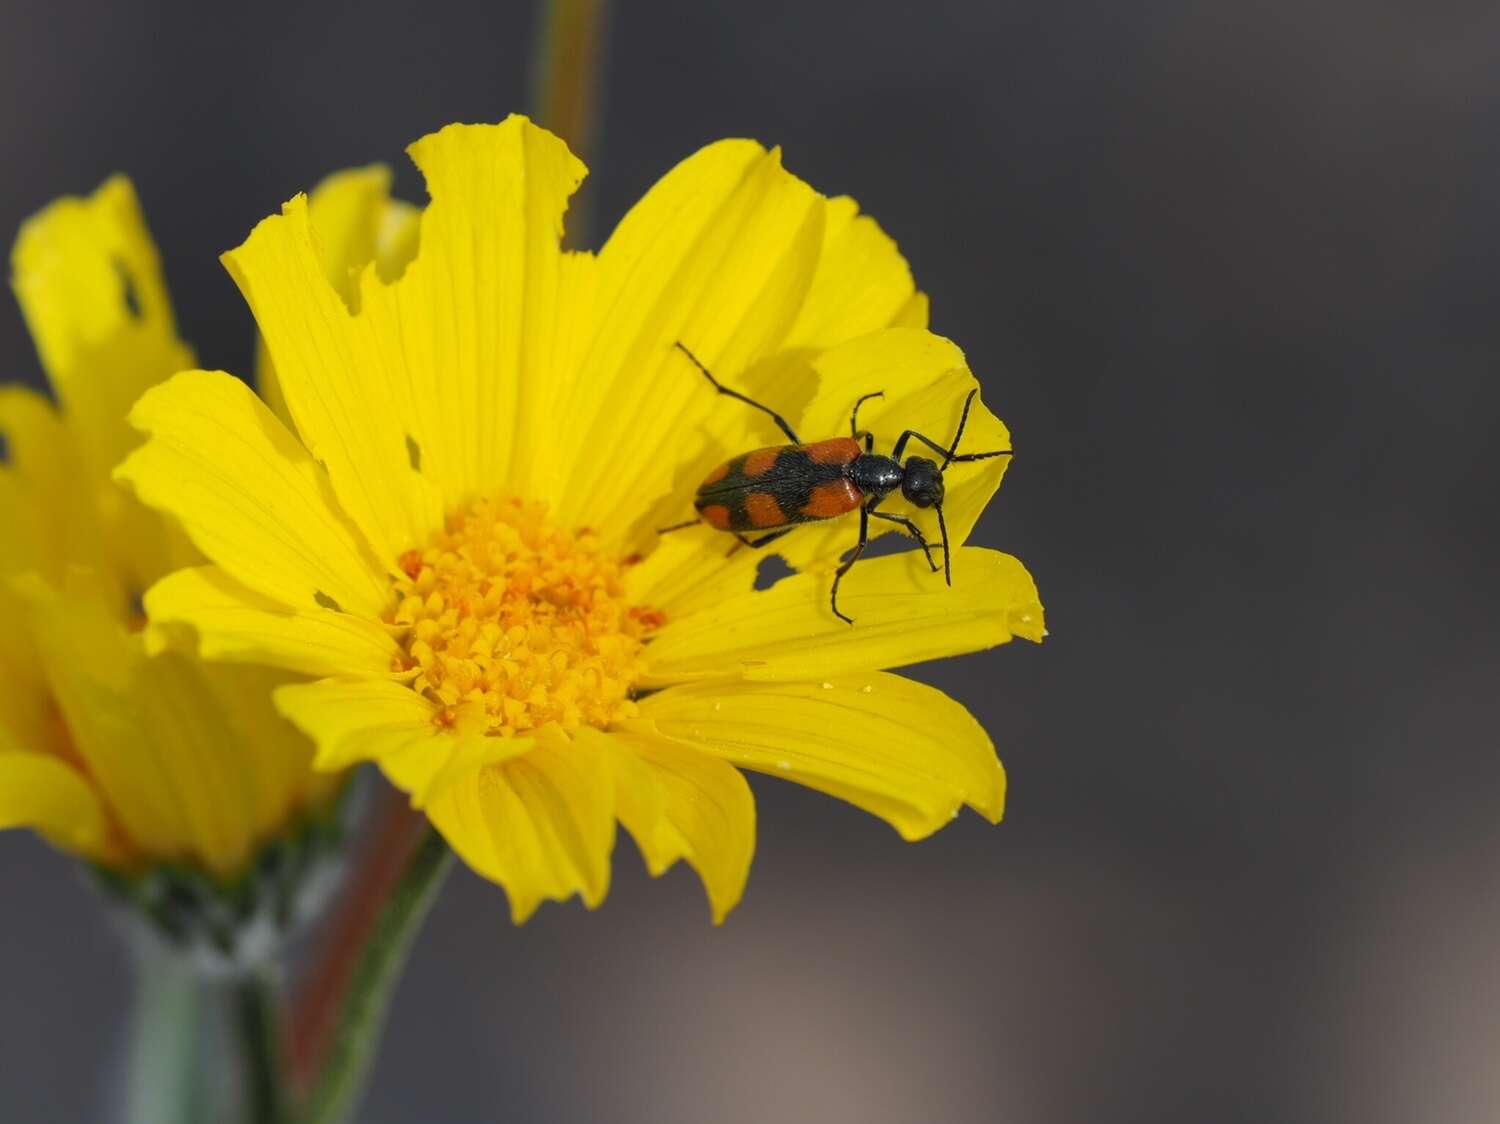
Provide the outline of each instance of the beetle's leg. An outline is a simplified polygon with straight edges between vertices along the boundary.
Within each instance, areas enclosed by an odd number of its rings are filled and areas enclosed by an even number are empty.
[[[700,521],[696,518],[681,523],[662,528],[657,529],[657,534],[665,534],[680,530],[688,527],[697,525]]]
[[[894,523],[903,528],[917,543],[922,550],[931,570],[936,573],[938,567],[931,555],[930,546],[916,524],[906,516],[878,511],[871,511],[870,514],[874,517]]]
[[[841,580],[859,558],[867,545],[869,518],[875,503],[860,508],[860,525],[858,541],[851,556],[839,566],[835,572],[830,597],[831,608],[835,616],[852,626],[854,622],[853,618],[847,616],[837,608],[837,594]]]
[[[769,533],[753,540],[746,538],[743,534],[736,532],[735,536],[741,544],[751,549],[759,549],[789,533],[796,526],[790,526]]]
[[[777,425],[787,436],[793,444],[802,444],[799,437],[783,417],[769,407],[758,402],[739,392],[722,385],[707,368],[681,341],[676,341],[675,346],[682,351],[710,382],[718,393],[738,400],[769,415]]]

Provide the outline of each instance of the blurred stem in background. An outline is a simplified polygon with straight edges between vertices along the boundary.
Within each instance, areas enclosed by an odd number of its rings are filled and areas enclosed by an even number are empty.
[[[282,1044],[280,1033],[281,1017],[279,974],[273,965],[268,964],[249,970],[233,982],[237,1048],[243,1066],[247,1106],[250,1119],[260,1124],[283,1124],[288,1120]]]
[[[603,81],[609,0],[551,0],[545,3],[533,60],[534,82],[532,114],[537,122],[560,136],[586,165],[593,166],[600,125],[597,104]],[[568,249],[588,244],[592,230],[592,179],[586,180],[569,207],[565,239]]]
[[[350,1119],[367,1079],[376,1052],[389,1003],[411,947],[451,865],[452,852],[438,833],[428,828],[358,955],[330,1050],[304,1112],[297,1117],[299,1124],[341,1124]]]
[[[212,1045],[214,1012],[223,992],[220,981],[202,976],[181,958],[143,942],[136,949],[134,1016],[131,1024],[122,1117],[123,1124],[189,1124],[206,1116],[205,1087],[225,1075],[208,1073],[218,1052]]]
[[[351,885],[287,1026],[286,1046],[293,1084],[310,1090],[306,1111],[295,1117],[300,1124],[343,1124],[356,1106],[379,1042],[387,1007],[411,946],[448,869],[452,852],[435,832],[420,833],[426,819],[410,812],[400,794],[389,790],[375,819],[375,838],[351,879]],[[544,5],[535,46],[532,115],[536,121],[562,137],[585,164],[592,164],[598,137],[597,101],[603,78],[608,0],[549,0]],[[592,198],[587,181],[570,205],[566,234],[569,247],[587,243],[591,232]],[[273,1114],[256,1120],[279,1121]]]

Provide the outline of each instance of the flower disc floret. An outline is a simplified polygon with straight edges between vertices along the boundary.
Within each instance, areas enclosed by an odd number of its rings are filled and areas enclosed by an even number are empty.
[[[411,687],[443,705],[436,718],[441,725],[470,724],[490,735],[515,735],[553,723],[570,730],[583,726],[604,728],[638,713],[630,688],[639,677],[644,639],[665,620],[659,611],[630,604],[624,594],[623,564],[601,550],[597,535],[587,529],[575,533],[550,521],[545,504],[507,498],[478,501],[450,516],[426,548],[402,555],[391,624],[402,630],[402,655],[395,670],[414,674]]]

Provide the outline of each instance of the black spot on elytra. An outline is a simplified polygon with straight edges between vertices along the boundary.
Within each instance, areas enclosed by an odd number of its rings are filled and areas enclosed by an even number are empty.
[[[422,451],[419,443],[408,433],[405,437],[406,449],[410,465],[413,471],[421,472]]]
[[[341,606],[333,597],[320,590],[316,590],[314,596],[315,602],[320,606],[326,609],[337,612],[342,612]]]

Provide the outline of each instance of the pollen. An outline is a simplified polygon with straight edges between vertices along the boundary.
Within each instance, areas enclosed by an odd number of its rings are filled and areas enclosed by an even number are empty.
[[[629,603],[624,592],[625,562],[606,553],[591,530],[569,531],[550,520],[545,504],[508,498],[479,501],[451,515],[425,549],[408,551],[398,559],[395,606],[387,621],[396,631],[404,652],[393,670],[412,675],[411,687],[441,705],[434,722],[501,736],[523,734],[552,722],[568,730],[586,726],[603,728],[637,713],[630,689],[638,677],[645,640],[666,621],[660,610]]]

